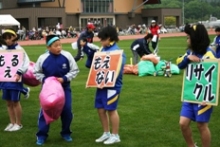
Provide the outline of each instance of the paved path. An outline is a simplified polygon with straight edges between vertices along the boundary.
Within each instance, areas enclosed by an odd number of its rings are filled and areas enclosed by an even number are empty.
[[[41,45],[45,44],[45,40],[30,40],[26,41],[18,41],[18,42],[21,46],[30,45]],[[161,38],[166,37],[174,37],[185,36],[187,35],[183,32],[179,33],[172,33],[160,34],[160,36]],[[120,40],[125,40],[136,39],[141,38],[146,35],[129,35],[127,36],[119,36]],[[67,38],[65,39],[61,39],[61,42],[64,43],[71,43],[76,41],[78,39],[76,38]],[[209,35],[212,35],[216,33],[213,31],[209,31]],[[94,41],[98,41],[100,40],[96,37],[94,37]]]

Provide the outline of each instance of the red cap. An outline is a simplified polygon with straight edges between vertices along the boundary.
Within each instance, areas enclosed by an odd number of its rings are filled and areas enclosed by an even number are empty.
[[[87,28],[90,29],[95,29],[95,26],[91,23],[89,24],[87,24]]]

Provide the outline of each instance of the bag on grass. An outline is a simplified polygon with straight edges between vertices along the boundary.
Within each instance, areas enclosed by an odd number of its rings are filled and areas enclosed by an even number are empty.
[[[159,59],[156,55],[152,54],[148,54],[150,55],[146,55],[142,56],[141,60],[147,60],[152,62],[156,65],[159,61]]]
[[[34,86],[32,87],[37,86],[41,84],[40,81],[37,80],[33,73],[33,71],[35,64],[34,62],[30,62],[27,72],[24,74],[23,75],[23,83],[29,86]]]
[[[44,117],[46,121],[47,125],[48,124],[56,120],[60,117],[61,113],[62,112],[65,101],[65,96],[64,91],[62,86],[59,82],[55,77],[50,77],[46,79],[44,83],[41,91],[39,96],[40,100],[40,104],[42,108]]]
[[[165,62],[166,61],[162,60],[160,61],[159,61],[157,65],[155,67],[156,71],[161,71],[162,70],[164,66],[166,66]]]
[[[138,64],[138,70],[139,76],[143,76],[152,75],[155,73],[155,69],[154,64],[150,61],[140,61]]]
[[[171,64],[171,73],[174,74],[180,74],[180,70],[178,66],[175,64]]]
[[[156,64],[155,69],[157,73],[157,75],[161,76],[165,74],[164,73],[163,69],[166,65],[164,60],[160,60],[162,61],[159,61],[157,65]]]

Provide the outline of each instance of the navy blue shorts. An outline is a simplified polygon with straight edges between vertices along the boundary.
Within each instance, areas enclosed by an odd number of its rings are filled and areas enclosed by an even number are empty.
[[[21,92],[19,90],[15,90],[9,89],[11,90],[7,89],[8,90],[3,89],[2,91],[3,93],[2,98],[3,100],[12,101],[16,102],[20,100],[20,96]]]
[[[95,108],[99,109],[102,108],[106,110],[113,111],[111,110],[116,110],[117,108],[117,106],[119,98],[119,91],[112,89],[97,89],[96,93],[95,104]]]
[[[182,107],[181,111],[180,116],[183,116],[192,120],[196,122],[209,122],[213,108],[213,107],[209,105],[205,106],[203,106],[196,104],[184,102],[182,105]]]

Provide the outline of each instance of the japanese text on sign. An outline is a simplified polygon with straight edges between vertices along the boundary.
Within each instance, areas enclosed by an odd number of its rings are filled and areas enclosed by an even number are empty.
[[[189,64],[185,72],[184,82],[182,96],[182,101],[186,101],[194,103],[199,103],[204,102],[208,103],[212,105],[217,105],[218,99],[218,85],[219,75],[218,73],[219,69],[219,65],[218,61],[216,62],[205,62],[194,64],[196,63],[190,64]]]
[[[23,51],[8,51],[2,50],[4,51],[0,51],[0,81],[6,81],[6,82],[8,81],[15,82],[15,78],[14,76],[19,68],[21,67],[23,58]]]
[[[96,79],[96,84],[100,86],[104,81],[104,85],[109,84],[107,83],[112,83],[114,79],[115,74],[115,70],[112,71],[108,69],[110,69],[110,61],[111,57],[108,55],[106,56],[105,56],[104,60],[99,56],[95,58],[94,67],[95,70],[97,70]]]
[[[119,68],[120,64],[121,66],[122,51],[115,51],[113,52],[108,53],[104,52],[99,52],[94,55],[93,63],[91,67],[89,76],[87,82],[87,87],[113,87],[115,83],[116,77],[117,79],[117,75]]]

